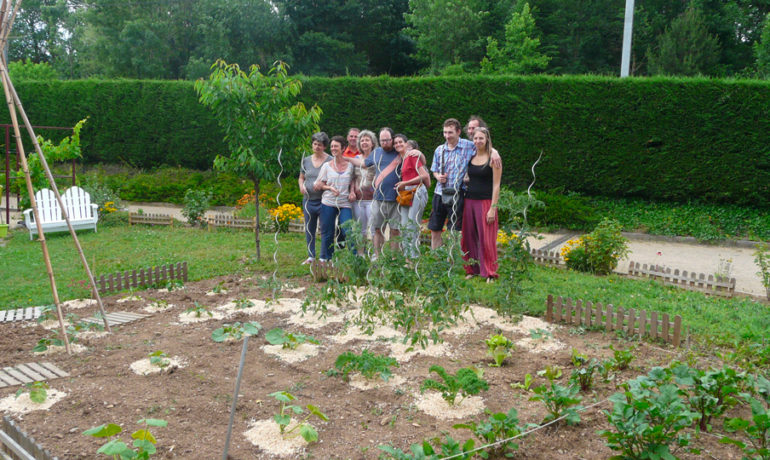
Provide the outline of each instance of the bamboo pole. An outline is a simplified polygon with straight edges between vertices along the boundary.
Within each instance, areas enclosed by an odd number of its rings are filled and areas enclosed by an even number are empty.
[[[0,61],[0,73],[2,77],[2,83],[14,126],[14,132],[22,159],[28,191],[33,207],[39,238],[43,247],[44,256],[47,266],[50,267],[50,259],[42,230],[35,200],[27,163],[23,151],[20,132],[16,115],[16,108],[21,115],[36,152],[60,207],[64,218],[75,243],[80,258],[86,272],[92,289],[92,293],[97,302],[106,330],[112,332],[94,279],[76,234],[72,226],[64,204],[44,155],[18,95],[8,73],[4,55]],[[21,4],[21,0],[17,0],[14,6],[13,12],[9,15],[2,14],[2,30],[0,30],[0,49],[4,49],[14,20]],[[63,320],[52,268],[50,268],[49,272],[54,298],[68,353],[70,353],[69,343],[63,325]],[[7,4],[7,0],[3,0],[3,10]]]
[[[54,303],[56,307],[59,325],[67,353],[71,355],[71,348],[64,324],[60,301],[46,241],[41,226],[37,204],[35,198],[27,161],[24,153],[18,121],[12,99],[9,93],[7,71],[5,67],[4,62],[0,62],[0,75],[6,99],[10,112],[22,168],[25,178],[26,185],[35,219],[49,281],[51,285]]]

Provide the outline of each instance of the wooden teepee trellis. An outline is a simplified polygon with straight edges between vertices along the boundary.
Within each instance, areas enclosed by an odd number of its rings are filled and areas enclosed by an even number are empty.
[[[88,277],[94,298],[98,304],[106,330],[111,331],[98,290],[78,238],[72,226],[64,204],[44,155],[18,95],[9,76],[5,55],[0,60],[0,77],[14,130],[14,134],[28,193],[36,224],[39,238],[56,308],[60,330],[67,352],[72,353],[64,324],[62,311],[47,245],[42,227],[29,171],[27,159],[23,147],[18,117],[20,115],[42,166],[51,188],[59,204],[64,219],[73,238],[77,250]],[[21,0],[2,0],[0,4],[0,50],[4,50],[14,21],[21,5]]]

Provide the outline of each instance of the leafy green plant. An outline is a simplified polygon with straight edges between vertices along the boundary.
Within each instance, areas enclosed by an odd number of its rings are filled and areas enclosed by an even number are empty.
[[[255,336],[259,333],[262,327],[258,322],[253,321],[245,323],[236,322],[232,325],[228,324],[216,329],[212,333],[212,340],[216,342],[223,342],[229,339],[234,340],[240,340],[244,335]]]
[[[41,307],[41,314],[36,320],[37,324],[41,324],[44,322],[51,320],[57,320],[57,310],[55,304],[48,304],[50,305],[45,305]]]
[[[148,355],[150,360],[150,364],[158,367],[162,369],[166,368],[170,365],[170,361],[167,354],[160,350],[156,350],[158,351],[153,352]]]
[[[200,318],[203,314],[207,314],[208,316],[213,317],[212,313],[206,306],[199,303],[195,301],[193,306],[185,310],[185,313],[189,313],[193,314],[196,318]]]
[[[224,286],[224,281],[221,281],[215,285],[212,289],[211,292],[216,294],[220,294],[226,292],[226,290]]]
[[[250,308],[255,306],[254,302],[247,298],[239,298],[234,301],[235,308],[238,309],[245,309]]]
[[[36,345],[32,351],[37,353],[41,353],[47,351],[49,347],[54,346],[64,346],[64,342],[62,340],[55,337],[47,337],[39,340]]]
[[[15,395],[16,399],[24,393],[28,391],[30,400],[35,403],[40,404],[44,403],[48,397],[47,391],[50,387],[46,382],[42,381],[36,381],[31,383],[27,383],[21,388],[16,391]]]
[[[555,365],[547,365],[545,369],[538,371],[537,374],[546,378],[551,383],[558,379],[562,377],[562,370],[559,366]]]
[[[549,388],[545,385],[541,385],[533,389],[535,395],[529,398],[532,401],[541,401],[545,404],[548,414],[543,420],[543,424],[564,416],[567,424],[572,425],[576,424],[580,422],[580,416],[578,411],[584,407],[579,404],[582,400],[582,397],[577,395],[581,388],[576,385],[563,386],[551,381]]]
[[[580,353],[576,348],[572,348],[571,353],[571,361],[574,367],[579,367],[584,365],[589,362],[588,356]]]
[[[629,365],[635,358],[633,353],[634,347],[632,346],[627,349],[615,349],[613,345],[610,345],[609,349],[613,351],[612,365],[614,369],[620,371],[628,369]]]
[[[480,369],[468,368],[462,368],[457,371],[455,375],[448,374],[443,367],[437,365],[433,365],[428,369],[431,373],[435,372],[440,377],[442,381],[427,379],[421,384],[421,391],[428,389],[436,390],[440,392],[443,399],[450,405],[455,405],[458,394],[462,396],[460,401],[468,396],[478,394],[480,391],[488,389],[488,383],[480,377]]]
[[[335,361],[335,369],[342,374],[343,379],[348,380],[348,376],[350,372],[360,372],[366,379],[371,379],[378,375],[386,382],[392,374],[390,370],[391,367],[399,367],[397,360],[391,357],[378,355],[372,353],[367,350],[363,350],[360,355],[358,355],[350,351],[340,354]]]
[[[198,189],[188,189],[185,193],[183,201],[183,207],[181,211],[182,215],[187,219],[190,224],[194,226],[203,224],[203,217],[210,204],[212,196],[211,191]]]
[[[529,331],[531,339],[536,340],[549,340],[553,338],[552,332],[546,329],[542,328],[538,328],[534,329],[530,329]]]
[[[511,356],[511,350],[515,348],[514,343],[501,334],[496,334],[485,340],[487,347],[487,355],[494,359],[494,364],[490,364],[490,366],[497,367],[501,367],[505,359]]]
[[[609,399],[613,404],[612,411],[603,411],[613,429],[597,432],[607,439],[607,444],[611,449],[623,453],[619,458],[636,459],[675,458],[671,449],[689,445],[689,435],[681,433],[699,418],[698,414],[690,410],[684,398],[684,392],[676,385],[669,383],[670,379],[662,369],[656,367],[646,376],[641,376],[622,385],[625,391],[611,395]]]
[[[291,429],[287,429],[291,423],[292,414],[299,416],[305,412],[301,407],[290,403],[297,398],[286,391],[281,391],[268,394],[281,403],[279,414],[274,414],[273,418],[278,425],[283,439],[292,439],[298,436],[302,436],[307,443],[317,441],[318,434],[314,427],[306,421],[313,415],[324,421],[328,421],[327,416],[322,413],[318,408],[311,404],[306,405],[307,415],[295,424]]]
[[[589,391],[593,386],[594,373],[599,366],[597,359],[592,359],[583,366],[573,370],[570,377],[570,381],[579,385],[581,391]]]
[[[314,344],[320,344],[317,340],[311,336],[308,336],[301,333],[293,333],[285,331],[280,328],[274,328],[266,333],[265,337],[268,342],[273,345],[280,345],[285,349],[290,349],[295,350],[300,345],[306,342]]]
[[[461,445],[448,434],[444,440],[435,439],[434,441],[439,445],[435,447],[427,440],[420,444],[414,444],[410,446],[410,452],[406,452],[387,445],[381,445],[377,447],[388,455],[387,459],[398,460],[438,460],[446,458],[465,460],[472,458],[475,454],[473,451],[475,443],[471,438]]]
[[[730,436],[722,438],[720,442],[732,444],[742,449],[747,458],[766,460],[770,459],[770,381],[761,375],[756,378],[755,387],[752,392],[760,397],[755,397],[747,393],[741,393],[741,399],[751,407],[751,420],[739,417],[727,418],[724,423],[724,429],[730,433],[743,433],[748,443],[743,440]]]
[[[98,438],[113,438],[97,450],[97,453],[111,457],[115,460],[138,459],[136,460],[147,459],[158,452],[156,447],[157,441],[153,434],[150,432],[149,427],[167,427],[167,421],[159,419],[140,419],[137,423],[144,427],[132,433],[131,437],[133,440],[133,449],[116,437],[123,431],[121,426],[114,424],[104,424],[84,431],[82,434]]]
[[[452,427],[456,429],[468,429],[485,445],[492,445],[479,453],[482,458],[498,458],[502,456],[513,457],[518,445],[510,439],[522,434],[523,429],[519,424],[518,414],[515,408],[511,408],[507,413],[490,413],[487,409],[486,413],[490,415],[488,419],[479,423],[473,422],[462,424],[457,424]]]
[[[754,254],[755,258],[754,260],[761,270],[756,273],[760,276],[763,285],[766,289],[768,293],[768,298],[770,298],[770,245],[766,242],[759,242],[756,246]]]
[[[710,423],[713,417],[719,417],[738,402],[735,396],[739,393],[741,387],[745,382],[745,374],[737,372],[733,369],[725,366],[721,369],[702,370],[689,368],[685,365],[680,365],[679,368],[686,368],[686,375],[677,379],[678,384],[690,385],[690,393],[688,400],[692,409],[700,415],[699,428],[705,431],[711,431]]]
[[[167,280],[164,286],[169,292],[176,290],[179,290],[184,288],[184,282],[181,280],[177,279]]]
[[[529,392],[531,386],[534,381],[532,374],[526,373],[523,382],[515,382],[510,384],[511,388],[516,389],[521,389]]]

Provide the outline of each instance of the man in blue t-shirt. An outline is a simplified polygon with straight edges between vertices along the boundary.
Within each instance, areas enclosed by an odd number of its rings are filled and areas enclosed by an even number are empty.
[[[392,248],[397,249],[397,243],[395,239],[399,234],[399,225],[400,217],[395,186],[400,179],[400,168],[401,158],[393,147],[393,132],[391,128],[385,127],[380,130],[379,137],[380,146],[370,155],[366,158],[364,163],[366,167],[375,166],[374,195],[371,207],[370,225],[373,231],[373,243],[375,251],[375,257],[379,255],[384,242],[384,230],[386,225],[390,225],[390,239]]]

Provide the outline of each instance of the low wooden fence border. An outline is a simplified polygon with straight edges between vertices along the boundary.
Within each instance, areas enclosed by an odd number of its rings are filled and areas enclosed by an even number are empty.
[[[620,306],[615,307],[611,304],[604,306],[600,303],[584,302],[580,300],[574,301],[568,298],[559,297],[555,299],[553,295],[548,295],[547,302],[546,320],[550,322],[561,322],[589,327],[603,327],[608,331],[623,331],[630,335],[648,336],[654,339],[660,339],[677,347],[682,345],[682,320],[680,315],[675,315],[672,323],[667,313],[649,312],[644,310],[624,309]]]
[[[652,264],[641,264],[631,261],[629,264],[628,274],[633,277],[658,279],[664,283],[686,289],[724,297],[731,297],[735,294],[736,280],[737,279],[711,275],[707,276],[703,273],[698,274],[694,272],[681,271],[678,269],[673,270],[669,267],[665,267]]]
[[[169,264],[161,266],[151,267],[115,273],[108,276],[103,275],[95,280],[99,293],[108,293],[117,292],[125,289],[143,287],[154,285],[158,286],[172,280],[179,280],[185,283],[188,279],[188,271],[187,262],[181,262],[183,263]]]
[[[217,214],[208,217],[206,219],[209,230],[216,229],[217,227],[247,229],[254,230],[256,223],[256,218],[239,218],[226,214]]]
[[[135,213],[131,212],[133,213],[129,213],[129,225],[139,224],[156,225],[166,225],[173,226],[174,220],[171,216],[166,214],[146,213]]]
[[[41,447],[33,438],[29,436],[16,425],[8,416],[4,416],[2,430],[0,430],[0,457],[4,459],[21,460],[58,460],[58,457],[53,456],[51,453]]]
[[[561,254],[556,250],[552,251],[548,251],[539,249],[531,249],[530,253],[534,261],[534,262],[547,265],[558,265],[562,263]]]

